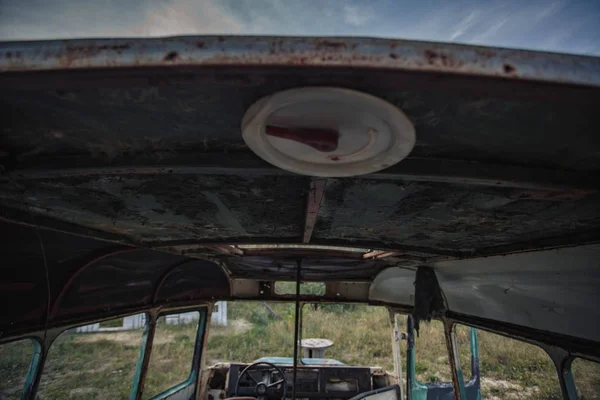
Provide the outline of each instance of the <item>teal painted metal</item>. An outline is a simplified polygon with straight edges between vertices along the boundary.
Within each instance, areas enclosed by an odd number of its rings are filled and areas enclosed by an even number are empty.
[[[427,387],[421,383],[416,379],[416,359],[414,343],[407,352],[407,360],[409,375],[413,379],[407,379],[407,383],[408,381],[410,386],[408,388],[412,400],[427,400]]]
[[[471,360],[470,364],[471,368],[471,379],[476,378],[479,374],[479,365],[478,336],[477,329],[470,327],[470,344]],[[457,368],[458,381],[460,393],[460,399],[466,400],[467,397],[466,392],[467,394],[463,370],[463,366],[459,364],[460,368]],[[477,394],[477,400],[481,400],[481,390],[480,385],[478,385]],[[455,347],[457,347],[455,341],[454,343]]]
[[[564,369],[562,373],[565,384],[567,390],[568,398],[570,400],[577,400],[578,396],[575,382],[574,381],[571,369],[572,361],[574,360],[570,360],[567,364],[569,365]]]
[[[459,387],[460,396],[461,400],[466,400],[466,391],[463,374],[462,372],[462,368],[461,368],[457,371]]]
[[[410,314],[407,318],[407,372],[407,396],[409,400],[426,400],[428,388],[416,380],[416,358],[414,334],[414,321]]]
[[[454,398],[454,391],[452,387],[449,383],[445,382],[437,384],[419,382],[416,377],[416,352],[415,347],[414,324],[412,317],[408,315],[407,322],[407,378],[407,398],[410,400],[425,400],[428,398],[444,398],[442,399]],[[481,400],[478,340],[478,333],[476,328],[470,328],[470,332],[469,336],[470,340],[471,362],[471,378],[465,383],[462,367],[457,368],[458,384],[460,394],[459,399]],[[458,348],[453,341],[454,352],[458,352]],[[458,361],[457,367],[461,365]]]
[[[304,365],[315,366],[324,366],[337,365],[341,366],[346,365],[338,360],[331,359],[317,358],[303,358],[299,361]],[[254,361],[254,363],[261,362],[267,362],[276,365],[293,365],[293,361],[292,357],[263,357]]]
[[[479,356],[478,333],[476,328],[470,328],[470,347],[471,355],[472,377],[480,374],[479,367],[480,369]],[[481,386],[479,385],[477,393],[477,400],[481,400]]]
[[[470,328],[470,345],[471,357],[475,359],[475,360],[479,360],[478,334],[476,328]],[[473,375],[476,371],[472,371]]]
[[[167,399],[179,392],[187,388],[191,383],[195,384],[195,379],[192,380],[191,377],[187,380],[170,388],[148,399],[149,400],[160,400]]]
[[[175,394],[192,386],[194,387],[193,394],[189,397],[193,399],[197,388],[198,378],[200,370],[200,364],[204,342],[207,314],[207,308],[202,308],[194,311],[199,311],[199,316],[198,327],[196,335],[194,354],[191,371],[187,379],[171,388],[152,397],[148,400],[163,400],[168,399]],[[186,310],[190,312],[195,310]]]
[[[150,323],[151,317],[146,313],[146,324],[142,338],[137,362],[133,380],[131,388],[130,396],[130,400],[135,400],[136,398],[142,375],[143,362],[146,350],[148,346],[148,341],[149,333],[151,328]]]
[[[26,400],[30,398],[35,380],[37,374],[40,366],[40,361],[42,358],[42,354],[43,350],[42,345],[37,339],[31,338],[31,341],[34,347],[34,351],[30,363],[24,384],[23,391],[21,396],[21,400]]]
[[[471,368],[471,378],[475,377],[479,373],[474,369],[479,367],[479,362],[478,342],[477,329],[473,328],[470,328],[470,344],[471,360],[470,364]],[[464,375],[463,370],[463,366],[459,364],[459,368],[457,368],[458,381],[461,399],[466,399],[466,389]],[[481,391],[478,387],[477,395],[477,399],[481,399]],[[456,343],[453,344],[456,346]]]

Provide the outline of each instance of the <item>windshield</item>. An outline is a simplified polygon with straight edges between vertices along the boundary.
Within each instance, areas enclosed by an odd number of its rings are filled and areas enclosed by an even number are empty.
[[[301,340],[301,351],[302,363],[308,365],[344,365],[380,367],[391,372],[394,368],[390,338],[391,328],[388,311],[384,307],[359,304],[337,304],[306,304],[302,305]],[[208,365],[212,365],[225,362],[251,363],[261,359],[281,365],[292,364],[294,336],[294,303],[282,302],[232,301],[227,304],[227,321],[216,320],[214,316],[207,343]],[[345,325],[348,329],[339,329]]]
[[[600,55],[600,3],[592,1],[506,1],[482,2],[473,0],[412,2],[391,0],[338,2],[333,0],[311,3],[298,1],[254,0],[201,0],[153,0],[122,3],[114,0],[98,1],[72,1],[68,0],[38,1],[4,0],[0,6],[0,40],[24,40],[96,37],[149,37],[179,35],[204,35],[211,34],[380,37],[387,38],[459,43],[579,54]]]

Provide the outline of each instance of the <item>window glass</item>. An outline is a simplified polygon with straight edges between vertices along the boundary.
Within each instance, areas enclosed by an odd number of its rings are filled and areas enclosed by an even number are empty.
[[[165,315],[158,317],[149,364],[143,391],[145,399],[152,397],[190,379],[191,375],[200,314],[198,311]]]
[[[354,304],[305,304],[302,309],[302,339],[317,338],[330,340],[332,345],[324,349],[324,358],[336,360],[347,365],[358,366],[378,366],[393,372],[393,358],[391,342],[391,334],[392,330],[388,311],[383,307]],[[236,362],[251,363],[263,357],[293,357],[294,345],[294,302],[285,302],[227,301],[227,316],[225,324],[217,322],[213,311],[207,346],[207,365],[211,366],[222,362]]]
[[[448,358],[448,352],[445,339],[443,323],[441,321],[433,320],[429,322],[421,321],[418,337],[415,330],[415,368],[418,381],[424,383],[452,382],[452,376]]]
[[[388,311],[385,307],[360,304],[329,304],[304,304],[302,311],[302,337],[305,346],[301,350],[300,354],[304,357],[324,358],[337,360],[347,365],[358,366],[382,367],[390,373],[394,371],[391,337],[392,328]],[[332,342],[331,346],[320,350],[322,345],[328,346],[327,342],[313,341],[309,342],[308,339],[325,339]]]
[[[537,346],[499,335],[484,331],[478,329],[478,336],[481,378],[481,390],[482,398],[505,398],[562,399],[560,385],[554,364],[547,353]],[[456,324],[455,331],[463,374],[466,380],[471,376],[470,369],[470,350],[468,338],[469,327]]]
[[[24,339],[0,345],[0,399],[20,399],[23,392],[24,386],[34,352],[35,347],[32,339]]]
[[[37,399],[84,399],[125,398],[129,397],[139,355],[142,338],[146,322],[145,314],[139,314],[118,319],[74,328],[62,333],[52,344],[45,364],[37,394]]]
[[[582,400],[600,399],[600,364],[595,362],[579,358],[576,358],[571,365],[571,369],[577,390],[578,398]]]
[[[218,310],[213,309],[207,345],[207,365],[213,365],[222,362],[243,362],[250,363],[262,357],[292,357],[293,353],[294,323],[294,303],[243,301],[232,301],[221,304]],[[226,316],[222,315],[216,319],[216,315],[226,311]]]

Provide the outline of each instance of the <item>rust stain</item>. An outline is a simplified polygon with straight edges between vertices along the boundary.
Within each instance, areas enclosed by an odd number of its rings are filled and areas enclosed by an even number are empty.
[[[131,46],[128,44],[123,44],[119,45],[106,45],[98,46],[97,49],[100,50],[110,50],[115,51],[120,54],[121,52],[130,48]]]
[[[435,66],[454,67],[458,67],[462,65],[462,62],[456,60],[452,57],[446,54],[437,52],[438,51],[430,50],[429,49],[424,51],[424,55],[427,63],[430,65]]]
[[[496,53],[494,50],[488,49],[477,49],[476,52],[477,55],[483,57],[487,58],[491,58],[496,57]]]
[[[511,75],[516,73],[516,68],[513,66],[509,64],[505,64],[504,63],[503,68],[504,73],[508,74],[512,74]]]
[[[65,53],[60,57],[59,64],[61,66],[70,66],[77,60],[89,58],[93,57],[101,51],[97,47],[93,46],[72,46],[67,48]]]
[[[316,48],[319,50],[325,49],[334,50],[342,50],[346,48],[347,47],[347,43],[345,42],[322,39],[320,40],[316,40]]]
[[[520,63],[526,57],[535,61],[540,57],[533,54],[507,51],[500,49],[474,48],[463,50],[456,50],[439,45],[415,45],[401,41],[385,41],[375,43],[374,49],[366,48],[362,51],[361,40],[342,40],[331,38],[303,38],[295,39],[269,38],[230,38],[221,35],[214,38],[196,38],[189,40],[181,39],[182,46],[176,52],[164,47],[172,44],[172,40],[166,41],[156,40],[163,50],[149,52],[141,45],[139,51],[132,51],[138,48],[136,41],[121,40],[117,42],[109,41],[91,44],[68,43],[64,46],[43,48],[34,53],[7,49],[1,53],[5,63],[3,70],[59,69],[72,68],[137,66],[156,65],[167,63],[178,64],[184,55],[186,63],[202,65],[230,64],[241,65],[285,65],[340,64],[351,66],[358,65],[388,67],[411,70],[432,69],[444,72],[458,72],[466,74],[501,75],[505,78],[531,78],[532,73],[524,71]],[[236,44],[239,39],[245,51],[229,53],[224,45],[230,42]],[[214,47],[220,51],[206,54],[202,51]],[[261,46],[256,50],[250,50],[257,44]],[[568,61],[568,56],[561,57]]]
[[[166,62],[173,62],[177,60],[178,58],[178,53],[174,51],[170,51],[172,52],[167,53],[164,58],[163,60]]]
[[[105,51],[113,51],[119,54],[131,48],[130,44],[126,43],[126,44],[94,46],[95,45],[81,46],[73,46],[67,47],[65,53],[60,56],[59,61],[59,65],[63,67],[71,66],[73,62],[80,60],[84,60],[88,58],[92,58]],[[44,56],[49,59],[53,58],[55,54],[47,53]],[[17,53],[17,57],[21,54]]]

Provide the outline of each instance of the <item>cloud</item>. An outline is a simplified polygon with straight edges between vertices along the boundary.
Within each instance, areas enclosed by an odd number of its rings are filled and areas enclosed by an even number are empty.
[[[370,22],[373,18],[371,11],[360,6],[356,5],[346,4],[343,8],[343,17],[345,23],[351,26],[357,27],[362,26]]]
[[[133,31],[140,32],[145,36],[166,36],[191,34],[240,33],[244,31],[244,23],[210,0],[171,0],[166,3],[159,5],[153,5],[148,7],[145,12],[145,19]]]
[[[125,8],[117,0],[106,0],[102,2],[76,2],[72,0],[58,0],[51,2],[40,1],[36,4],[26,4],[12,0],[0,0],[2,7],[0,11],[0,40],[16,40],[115,37],[134,37],[209,34],[238,34],[247,31],[245,21],[229,12],[217,0],[146,0]]]
[[[448,42],[574,53],[600,55],[600,3],[562,0],[531,0],[524,3],[517,0],[486,2],[471,0],[413,2],[408,0],[382,0],[358,1],[319,0],[317,8],[311,2],[280,0],[140,0],[128,2],[128,6],[124,8],[120,0],[0,0],[0,40],[21,40],[114,37],[135,37],[216,34],[258,34],[312,36],[364,36]]]
[[[451,34],[449,39],[453,41],[463,36],[468,33],[470,29],[471,29],[477,24],[479,17],[480,12],[476,10],[472,11],[454,28],[455,30]]]

